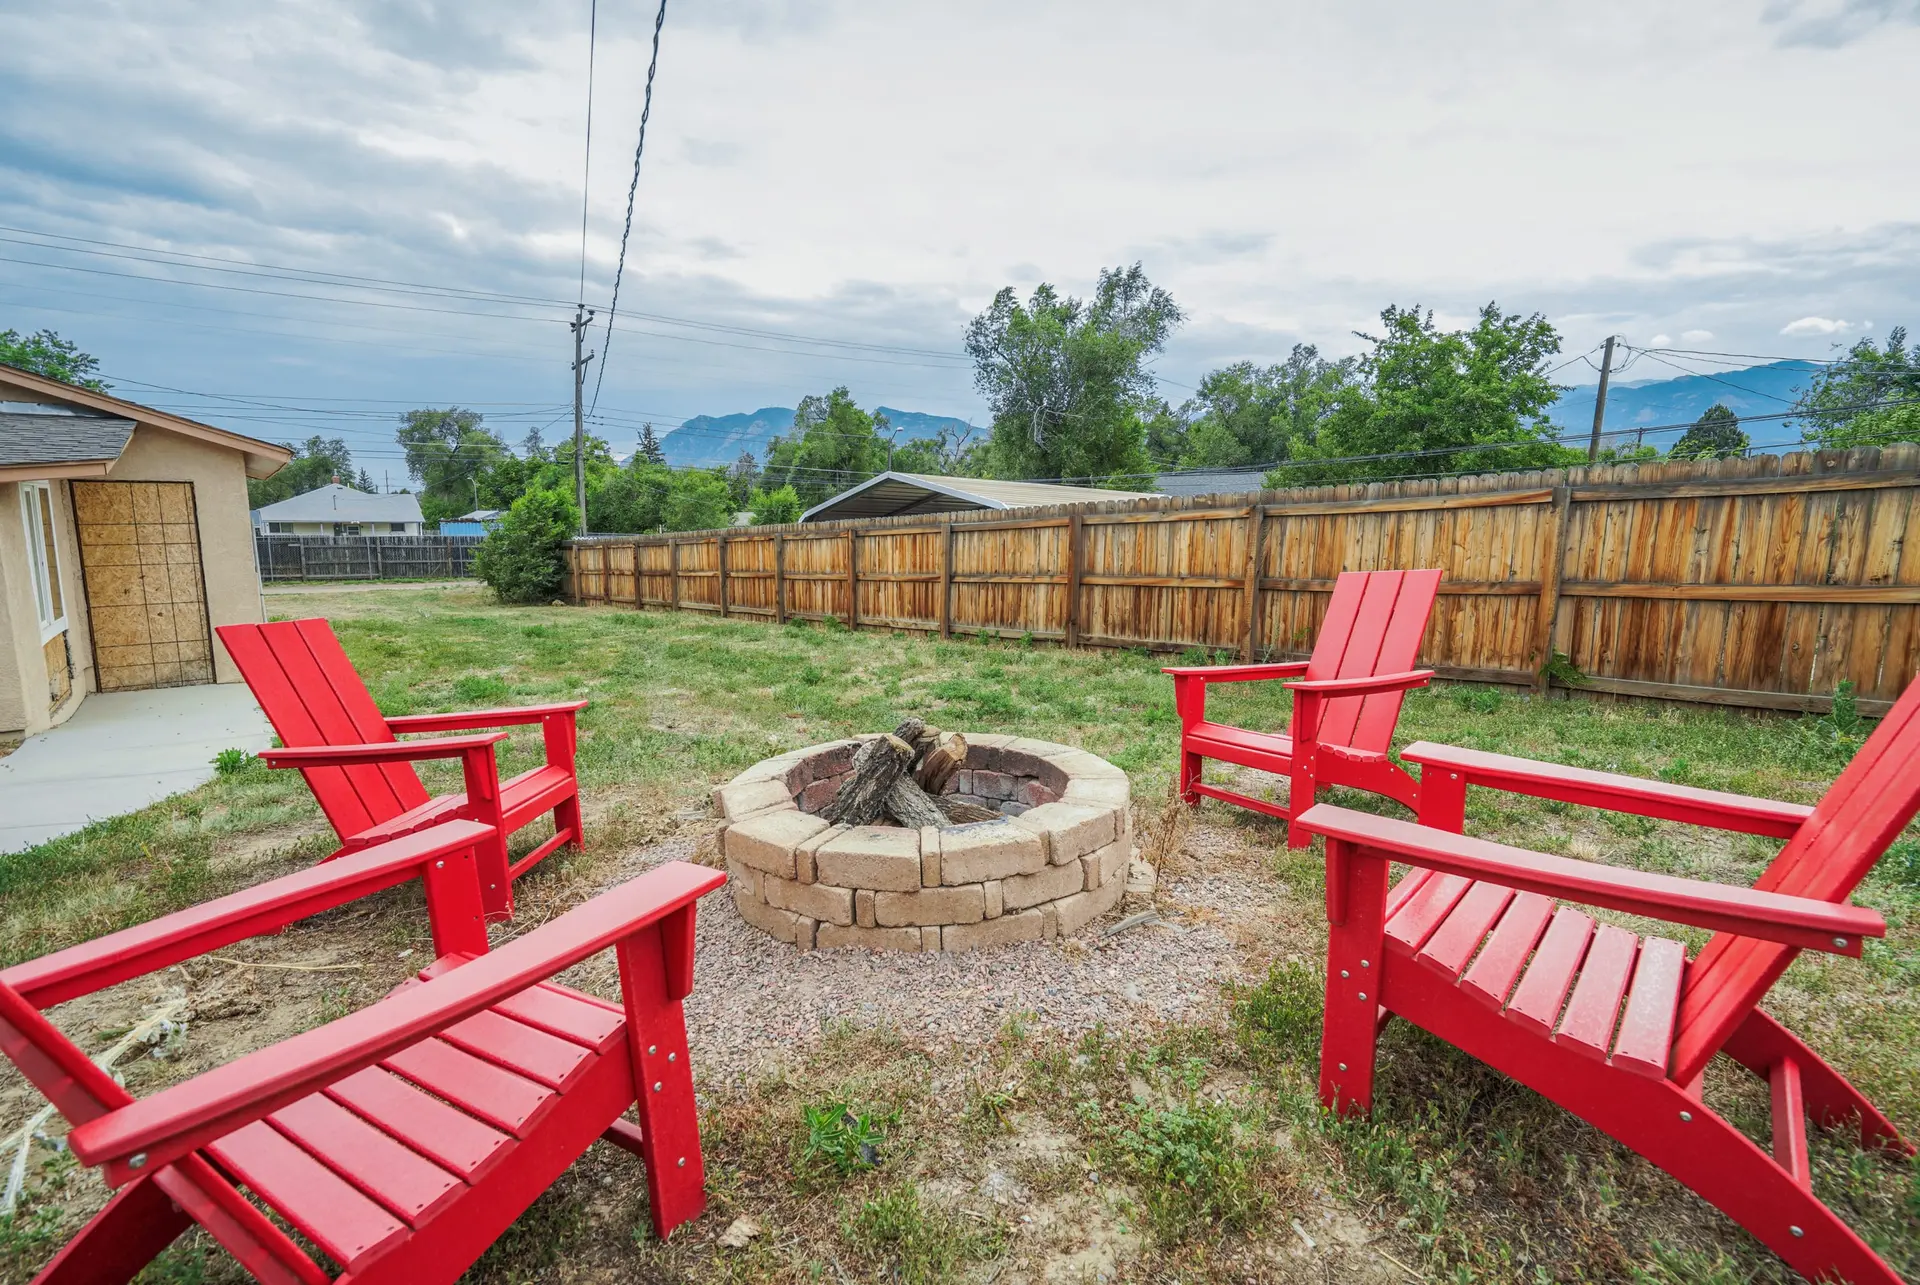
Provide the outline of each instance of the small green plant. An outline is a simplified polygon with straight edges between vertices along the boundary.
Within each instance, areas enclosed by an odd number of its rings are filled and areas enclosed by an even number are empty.
[[[470,703],[489,703],[503,701],[509,696],[509,688],[505,681],[496,676],[468,674],[457,678],[452,686],[453,695],[460,701]]]
[[[1574,686],[1580,686],[1588,682],[1588,675],[1581,671],[1567,654],[1559,651],[1552,651],[1547,661],[1542,666],[1541,675],[1550,682],[1559,682]]]
[[[1244,990],[1236,997],[1232,1010],[1240,1042],[1247,1051],[1262,1059],[1274,1056],[1306,1066],[1317,1060],[1324,1009],[1324,981],[1314,969],[1298,961],[1271,964],[1267,977],[1260,985]]]
[[[950,1278],[963,1262],[985,1260],[998,1254],[1003,1238],[995,1225],[977,1226],[952,1211],[923,1202],[916,1185],[910,1179],[864,1203],[847,1225],[846,1234],[874,1256],[883,1259],[889,1268],[888,1278],[903,1285],[932,1285]]]
[[[798,681],[807,686],[816,686],[825,681],[826,674],[817,666],[809,664],[802,667],[797,675]]]
[[[1154,1234],[1165,1243],[1178,1242],[1206,1229],[1245,1231],[1271,1203],[1270,1186],[1261,1172],[1272,1153],[1272,1145],[1241,1126],[1234,1109],[1223,1102],[1188,1101],[1165,1109],[1134,1102],[1123,1107],[1129,1122],[1111,1128],[1109,1154],[1137,1182]]]
[[[1823,715],[1805,715],[1791,725],[1795,757],[1812,766],[1841,766],[1850,761],[1871,730],[1859,712],[1854,682],[1842,679],[1833,695],[1829,711]]]
[[[1504,694],[1498,688],[1478,685],[1458,685],[1449,689],[1448,696],[1452,703],[1465,712],[1485,715],[1498,713],[1504,703]]]
[[[217,774],[222,777],[233,776],[245,771],[251,764],[254,757],[242,748],[231,747],[219,751],[212,761]]]
[[[805,1162],[826,1168],[841,1177],[876,1167],[881,1163],[878,1148],[884,1138],[884,1127],[869,1113],[856,1114],[845,1101],[804,1107],[803,1116],[806,1133],[802,1157]]]

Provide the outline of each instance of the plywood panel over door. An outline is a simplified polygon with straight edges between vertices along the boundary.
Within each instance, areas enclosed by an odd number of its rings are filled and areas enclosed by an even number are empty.
[[[99,690],[114,691],[210,683],[214,679],[193,483],[181,482],[74,482],[73,489],[76,524],[87,592]]]

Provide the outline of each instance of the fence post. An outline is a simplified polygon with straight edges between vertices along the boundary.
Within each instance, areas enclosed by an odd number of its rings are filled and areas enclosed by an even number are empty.
[[[786,618],[786,586],[784,576],[784,535],[776,532],[773,537],[774,545],[774,582],[775,616],[777,625],[784,625]]]
[[[848,589],[849,599],[847,611],[847,627],[851,630],[858,627],[858,604],[857,597],[858,575],[857,571],[859,538],[857,529],[848,529]]]
[[[1083,530],[1082,515],[1076,511],[1068,517],[1066,552],[1068,575],[1066,596],[1065,644],[1070,648],[1078,647],[1080,635],[1081,550]]]
[[[939,615],[940,634],[944,638],[952,638],[952,593],[953,523],[949,520],[941,523],[941,542],[942,548]]]
[[[1242,660],[1246,663],[1255,663],[1260,642],[1259,633],[1260,614],[1259,583],[1264,567],[1262,543],[1264,535],[1264,509],[1258,501],[1249,508],[1248,521],[1249,552],[1245,594],[1246,610],[1246,626]]]
[[[670,580],[669,609],[677,611],[680,606],[679,541],[670,539],[668,543],[670,567]]]
[[[1537,691],[1544,696],[1550,688],[1547,667],[1552,655],[1552,644],[1560,601],[1560,587],[1569,533],[1570,484],[1555,486],[1541,538],[1541,589],[1536,612],[1535,656],[1538,663]]]
[[[718,601],[720,613],[724,619],[728,614],[729,603],[728,572],[728,538],[722,534],[715,537],[718,574]]]

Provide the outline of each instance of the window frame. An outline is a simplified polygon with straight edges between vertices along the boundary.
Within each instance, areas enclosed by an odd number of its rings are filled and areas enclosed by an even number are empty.
[[[62,568],[50,484],[44,481],[26,481],[19,484],[20,505],[29,575],[42,647],[69,629],[66,588],[60,583]]]

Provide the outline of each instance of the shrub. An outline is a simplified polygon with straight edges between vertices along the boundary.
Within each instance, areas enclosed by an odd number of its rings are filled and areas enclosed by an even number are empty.
[[[515,500],[506,517],[493,528],[475,556],[476,575],[491,587],[501,602],[527,604],[549,601],[558,593],[565,578],[564,545],[577,529],[577,514],[571,502],[559,491],[532,491]]]
[[[786,485],[769,492],[757,488],[750,494],[749,507],[756,525],[793,523],[798,521],[803,508],[799,497],[791,485]]]

